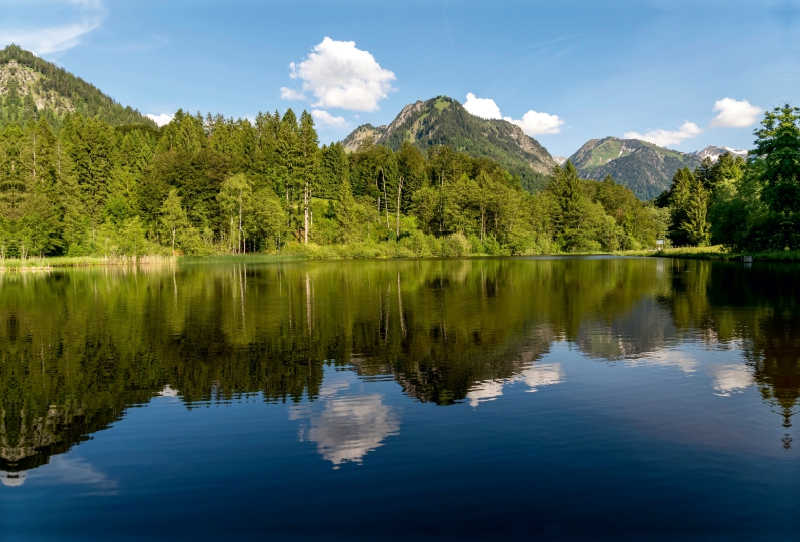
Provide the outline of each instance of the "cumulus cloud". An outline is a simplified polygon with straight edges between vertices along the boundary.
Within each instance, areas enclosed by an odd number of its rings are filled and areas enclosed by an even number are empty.
[[[638,139],[650,142],[658,146],[665,147],[669,145],[676,145],[687,139],[694,137],[703,132],[696,124],[687,121],[680,126],[678,130],[665,130],[661,129],[651,130],[643,134],[635,132],[628,132],[623,135],[628,139]]]
[[[81,37],[97,28],[102,24],[107,12],[101,1],[97,0],[62,0],[60,1],[78,6],[77,20],[68,24],[53,27],[11,28],[0,28],[0,46],[7,44],[14,43],[39,55],[49,54],[66,50],[79,45]]]
[[[467,93],[467,97],[463,107],[471,114],[486,119],[501,119],[502,117],[500,109],[493,99],[485,98],[478,98],[472,93]]]
[[[306,93],[312,94],[317,100],[310,105],[315,107],[338,108],[357,111],[375,111],[379,109],[378,102],[388,96],[388,92],[393,90],[391,83],[397,78],[393,72],[382,68],[371,53],[357,48],[354,41],[336,41],[326,36],[321,43],[315,46],[306,60],[298,64],[290,63],[290,78],[302,80],[302,91],[285,87],[281,88],[281,97],[285,99],[306,100]]]
[[[344,126],[346,122],[345,118],[340,116],[334,116],[323,110],[315,109],[311,111],[312,117],[319,123],[328,126]]]
[[[145,115],[152,120],[160,127],[165,125],[169,123],[173,119],[173,115],[164,113],[158,115],[150,114]]]
[[[524,114],[521,120],[516,120],[509,118],[505,119],[519,126],[528,135],[560,133],[560,127],[565,122],[556,115],[551,115],[547,113],[530,110]]]
[[[765,111],[761,108],[751,104],[746,100],[739,101],[728,97],[715,102],[713,111],[718,112],[717,116],[712,119],[711,126],[728,127],[747,127],[756,123],[759,116]]]
[[[556,115],[530,110],[523,115],[522,119],[517,120],[510,117],[503,117],[499,107],[493,99],[476,97],[473,93],[468,93],[467,98],[464,104],[464,108],[471,114],[486,119],[502,119],[518,126],[529,136],[544,134],[559,133],[564,121]]]

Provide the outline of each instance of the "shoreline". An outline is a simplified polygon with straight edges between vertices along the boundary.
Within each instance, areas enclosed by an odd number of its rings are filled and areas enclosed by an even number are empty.
[[[370,260],[377,261],[416,259],[449,259],[449,257],[438,256],[417,258],[401,257],[336,257],[316,258],[307,254],[292,253],[288,254],[256,254],[239,255],[180,256],[167,256],[153,255],[133,258],[83,257],[65,257],[61,256],[24,259],[0,259],[0,272],[31,272],[63,268],[160,265],[169,264],[267,263],[333,260],[340,261]],[[692,248],[664,249],[660,251],[645,250],[631,251],[539,254],[533,255],[503,256],[499,257],[574,257],[597,256],[684,259],[719,261],[742,261],[744,256],[749,256],[753,262],[800,262],[800,251],[774,251],[748,254],[724,252],[720,247],[698,247]],[[490,258],[498,256],[486,255],[463,255],[467,258]]]

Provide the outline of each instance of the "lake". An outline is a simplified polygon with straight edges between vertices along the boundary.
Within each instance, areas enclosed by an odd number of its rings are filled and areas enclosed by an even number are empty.
[[[467,540],[694,540],[797,540],[800,521],[800,445],[795,424],[800,394],[800,270],[799,266],[657,259],[561,258],[308,262],[98,268],[0,274],[0,531],[1,540]]]

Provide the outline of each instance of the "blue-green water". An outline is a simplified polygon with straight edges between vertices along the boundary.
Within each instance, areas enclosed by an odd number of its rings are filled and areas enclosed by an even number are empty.
[[[0,533],[2,540],[334,540],[419,539],[793,540],[800,536],[800,457],[794,421],[800,395],[800,267],[646,259],[568,258],[306,263],[115,268],[0,275]]]

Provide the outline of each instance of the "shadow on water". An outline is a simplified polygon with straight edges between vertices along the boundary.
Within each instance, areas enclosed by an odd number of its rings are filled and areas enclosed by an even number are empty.
[[[6,486],[22,482],[25,471],[36,468],[121,419],[126,410],[164,394],[178,396],[188,408],[255,395],[269,402],[296,403],[294,417],[312,420],[305,433],[334,464],[360,459],[365,450],[332,451],[321,444],[332,438],[312,421],[326,415],[340,431],[349,431],[348,416],[371,416],[383,429],[369,437],[372,447],[397,430],[397,421],[369,394],[358,404],[337,399],[336,382],[324,382],[325,367],[339,367],[363,381],[392,379],[411,400],[439,405],[467,402],[475,404],[499,395],[503,382],[524,381],[533,389],[563,380],[559,364],[535,365],[558,341],[572,344],[590,358],[610,361],[641,358],[691,339],[709,347],[741,349],[745,364],[722,369],[715,389],[722,394],[756,383],[764,402],[781,416],[787,431],[782,446],[791,447],[789,431],[800,393],[800,313],[798,309],[798,267],[785,265],[758,265],[746,269],[733,263],[645,259],[480,260],[288,263],[265,265],[218,265],[165,268],[109,268],[0,276],[0,466]],[[316,413],[314,401],[336,406]]]

